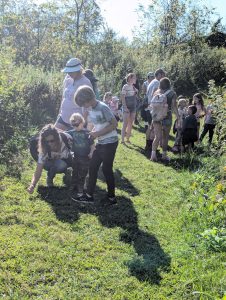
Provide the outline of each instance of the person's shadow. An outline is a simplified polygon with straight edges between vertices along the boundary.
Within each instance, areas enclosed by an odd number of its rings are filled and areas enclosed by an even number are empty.
[[[137,214],[131,200],[125,196],[117,197],[118,202],[114,205],[109,205],[104,198],[105,192],[97,187],[96,199],[93,204],[76,202],[72,200],[66,188],[62,188],[58,187],[50,189],[45,187],[39,187],[38,192],[40,197],[51,205],[58,219],[63,222],[73,223],[77,221],[81,213],[86,213],[96,215],[99,219],[102,225],[110,228],[117,227],[121,227],[120,239],[124,242],[133,245],[134,248],[137,254],[132,260],[126,263],[130,271],[130,274],[137,277],[141,281],[148,281],[155,284],[159,284],[161,280],[160,271],[169,271],[171,259],[161,247],[157,239],[154,235],[144,231],[139,228]]]

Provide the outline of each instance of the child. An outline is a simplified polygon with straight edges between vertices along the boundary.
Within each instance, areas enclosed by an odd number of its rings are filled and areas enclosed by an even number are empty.
[[[216,125],[216,121],[212,114],[213,114],[213,106],[211,102],[206,108],[206,114],[204,123],[204,127],[200,137],[200,142],[201,142],[209,130],[209,145],[211,145],[214,132],[214,129]]]
[[[114,115],[117,121],[121,120],[120,119],[119,114],[118,104],[119,100],[118,97],[114,96],[113,96],[111,101],[110,101],[108,106],[109,106],[110,109]]]
[[[109,106],[109,104],[112,99],[112,93],[110,92],[106,92],[104,96],[103,101],[105,104]]]
[[[197,111],[197,109],[195,105],[192,105],[188,107],[188,116],[184,118],[182,129],[182,144],[184,148],[186,144],[187,145],[192,148],[194,148],[194,141],[195,143],[198,139],[197,132],[197,120],[195,115]]]
[[[182,125],[184,120],[187,115],[187,109],[186,105],[187,105],[186,99],[182,98],[180,98],[178,102],[178,113],[179,117],[178,120],[175,121],[175,127],[174,125],[176,132],[176,137],[174,145],[172,149],[172,151],[177,152],[179,151],[182,145],[182,137],[181,133],[182,129]]]
[[[206,112],[206,108],[205,108],[203,99],[201,94],[200,93],[196,93],[195,95],[194,93],[193,100],[193,104],[196,106],[197,110],[196,114],[195,115],[197,119],[197,135],[199,138],[200,124],[200,119],[205,116]]]
[[[76,104],[82,107],[86,108],[91,107],[88,118],[91,120],[94,125],[94,129],[90,132],[90,136],[97,140],[97,144],[90,162],[89,169],[89,178],[87,188],[87,192],[82,200],[88,202],[94,202],[93,195],[95,190],[98,172],[98,171],[102,163],[102,169],[106,180],[107,186],[108,194],[107,194],[109,202],[112,204],[116,203],[115,192],[115,185],[113,169],[113,163],[116,151],[118,144],[118,138],[116,129],[117,127],[117,121],[108,106],[104,103],[96,100],[95,95],[93,91],[90,87],[86,86],[80,86],[77,91],[74,99]]]
[[[83,194],[84,185],[87,174],[88,174],[89,162],[92,156],[95,146],[93,140],[90,136],[89,130],[84,129],[85,120],[82,115],[78,113],[74,113],[70,118],[71,125],[74,129],[66,132],[72,136],[72,151],[74,152],[73,165],[72,181],[73,189],[77,191],[76,200],[80,200],[82,198]]]

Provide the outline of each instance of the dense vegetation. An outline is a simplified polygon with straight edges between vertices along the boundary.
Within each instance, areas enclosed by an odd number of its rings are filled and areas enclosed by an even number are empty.
[[[221,299],[226,291],[224,270],[226,244],[225,155],[226,135],[225,112],[226,95],[225,90],[226,53],[225,44],[225,30],[220,21],[214,19],[212,10],[202,6],[199,1],[167,0],[152,1],[152,5],[146,8],[141,5],[137,9],[141,22],[140,27],[136,28],[133,42],[120,38],[107,26],[96,1],[69,0],[48,2],[38,5],[29,0],[19,1],[0,1],[0,179],[0,192],[3,196],[3,204],[0,220],[2,238],[7,249],[1,247],[0,252],[4,257],[0,281],[1,296],[10,299],[42,297],[65,299],[83,299],[93,294],[93,299],[105,298],[124,299],[155,299],[149,295],[157,295],[159,299]],[[217,121],[217,128],[213,145],[210,150],[206,145],[198,147],[198,153],[181,157],[172,156],[170,167],[155,165],[144,158],[140,151],[144,143],[144,134],[136,132],[133,146],[128,150],[135,164],[133,176],[131,173],[126,151],[120,148],[116,163],[118,186],[119,206],[108,211],[107,216],[100,204],[96,210],[74,207],[67,197],[63,200],[67,208],[62,207],[61,197],[64,190],[51,194],[42,189],[29,201],[29,197],[23,195],[31,175],[30,160],[26,160],[28,138],[45,124],[56,119],[61,100],[63,76],[60,71],[68,59],[75,56],[81,58],[85,67],[93,69],[97,77],[101,95],[110,90],[119,95],[122,80],[129,65],[133,67],[142,82],[148,72],[164,66],[177,93],[190,97],[194,92],[201,91],[205,96],[205,101],[213,99]],[[58,267],[53,255],[44,267],[42,252],[49,247],[55,253],[60,247]],[[74,262],[73,244],[84,239],[87,235],[84,247],[76,248],[77,258]],[[29,265],[33,251],[37,251],[37,266]],[[109,255],[105,263],[100,257],[107,248]],[[37,243],[33,228],[38,229],[41,244]],[[95,276],[96,283],[89,295],[91,281]],[[165,191],[165,177],[170,181],[170,188]],[[150,240],[155,243],[152,257],[148,256],[152,248]],[[48,229],[49,225],[56,234],[56,241]],[[77,264],[78,278],[71,273]],[[141,164],[144,169],[143,179],[139,176]],[[26,246],[23,256],[19,255],[20,248]],[[113,271],[116,267],[115,261],[119,261],[118,273]],[[53,206],[53,212],[49,214],[50,208],[43,200]],[[88,262],[83,264],[86,255],[84,251],[88,251]],[[119,280],[126,277],[121,290]],[[72,283],[64,286],[65,277]],[[88,231],[93,221],[92,236]],[[157,181],[153,173],[161,184],[157,192]],[[93,242],[97,242],[97,248],[92,249]],[[65,251],[72,259],[66,260]],[[101,264],[105,270],[99,274]],[[17,239],[23,235],[23,243]],[[77,295],[74,290],[82,290]],[[10,227],[11,237],[7,236]],[[60,270],[64,264],[63,275]],[[175,214],[179,219],[174,221]],[[104,237],[100,240],[101,231]],[[48,226],[43,230],[43,224]],[[101,187],[99,193],[101,199]]]

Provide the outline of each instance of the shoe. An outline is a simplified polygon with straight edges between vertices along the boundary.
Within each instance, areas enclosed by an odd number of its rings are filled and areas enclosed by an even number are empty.
[[[166,155],[163,156],[162,154],[162,160],[169,162],[170,161],[170,157],[169,157]]]
[[[78,193],[71,197],[72,200],[78,202],[82,202],[83,198],[84,198],[84,194],[82,193]]]
[[[72,177],[72,170],[71,168],[67,168],[67,170],[66,170],[64,175],[63,178],[63,182],[66,186],[70,186]]]
[[[139,121],[137,120],[135,120],[134,123],[135,125],[139,125]]]
[[[48,177],[47,176],[46,183],[47,187],[53,187],[54,186],[53,179]]]
[[[77,197],[72,200],[77,201],[81,203],[94,203],[94,199],[93,196],[89,195],[87,193],[83,194],[81,197]]]
[[[111,205],[116,204],[117,204],[117,201],[115,196],[111,197],[108,197],[108,200]]]

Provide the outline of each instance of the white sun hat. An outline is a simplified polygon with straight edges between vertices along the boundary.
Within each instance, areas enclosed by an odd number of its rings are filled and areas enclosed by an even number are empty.
[[[77,58],[70,58],[72,59],[68,60],[65,67],[61,72],[66,73],[76,72],[81,70],[83,68],[81,64],[81,60],[80,60]]]

